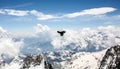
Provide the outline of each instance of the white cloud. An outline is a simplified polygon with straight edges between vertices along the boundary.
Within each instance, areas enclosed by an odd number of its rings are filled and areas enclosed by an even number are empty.
[[[12,9],[0,9],[0,13],[3,14],[11,15],[16,16],[24,16],[28,15],[28,13],[29,11],[18,10]]]
[[[0,54],[2,54],[6,56],[10,56],[7,58],[17,56],[18,55],[20,51],[19,47],[21,46],[22,42],[21,41],[19,42],[15,42],[10,38],[0,38]]]
[[[12,57],[12,58],[20,54],[20,48],[23,44],[22,40],[21,39],[18,41],[14,41],[13,38],[10,33],[9,33],[1,27],[0,28],[0,60],[1,58],[5,60],[6,60]]]
[[[11,9],[5,9],[4,11],[9,15],[19,16],[23,16],[28,15],[28,11],[24,11]]]
[[[7,31],[1,27],[0,28],[0,33],[3,33]]]
[[[30,11],[30,13],[38,17],[36,18],[39,20],[46,20],[55,18],[56,17],[52,15],[48,15],[41,13],[43,12],[39,12],[35,10],[31,10],[33,11]]]
[[[38,25],[34,27],[36,33],[42,33],[50,30],[50,29],[47,25],[37,24]]]
[[[76,12],[68,14],[63,15],[63,17],[73,18],[76,17],[84,15],[101,15],[106,14],[106,13],[115,11],[117,9],[110,7],[102,7],[100,8],[95,8],[84,10],[80,12]]]
[[[5,14],[5,13],[1,8],[0,10],[0,14]]]

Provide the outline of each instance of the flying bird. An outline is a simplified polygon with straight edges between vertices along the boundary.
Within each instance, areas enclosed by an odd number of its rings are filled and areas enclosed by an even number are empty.
[[[67,32],[65,31],[58,31],[56,32],[60,34],[60,36],[62,36]]]

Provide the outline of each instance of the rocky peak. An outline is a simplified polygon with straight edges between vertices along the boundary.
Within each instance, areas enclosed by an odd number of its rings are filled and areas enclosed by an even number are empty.
[[[24,58],[22,67],[20,68],[23,69],[29,69],[31,65],[35,67],[36,66],[40,65],[43,59],[44,61],[44,69],[53,69],[51,64],[46,60],[44,58],[42,55],[36,55],[38,56],[34,55],[36,56],[32,55],[30,56],[26,56],[28,57]]]
[[[98,69],[120,69],[120,45],[116,45],[118,46],[114,46],[108,49],[105,54],[101,62],[100,68]]]

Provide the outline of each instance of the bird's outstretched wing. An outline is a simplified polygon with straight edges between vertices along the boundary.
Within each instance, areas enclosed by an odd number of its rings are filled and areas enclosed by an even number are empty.
[[[60,31],[57,31],[57,33],[60,33]]]
[[[66,33],[66,31],[61,31],[64,33]]]

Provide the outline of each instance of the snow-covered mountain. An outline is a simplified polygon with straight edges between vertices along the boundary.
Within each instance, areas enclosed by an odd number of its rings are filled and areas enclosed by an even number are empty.
[[[77,31],[75,30],[65,29],[63,29],[67,31],[63,37],[60,37],[56,31],[57,30],[51,30],[48,26],[39,24],[38,25],[34,27],[36,32],[28,33],[30,34],[25,33],[23,34],[9,33],[5,30],[2,28],[0,28],[0,60],[1,68],[4,69],[20,69],[21,67],[25,68],[23,67],[27,64],[24,64],[30,62],[28,66],[28,69],[37,69],[41,67],[41,63],[43,66],[42,65],[43,69],[45,65],[43,62],[46,60],[47,62],[48,63],[54,68],[52,69],[98,69],[100,65],[100,63],[107,49],[113,46],[120,44],[120,28],[116,26],[111,26],[92,28],[84,28]],[[40,64],[39,65],[35,65],[40,62],[37,62],[31,61],[31,59],[24,63],[24,61],[25,57],[33,55],[35,56],[31,57],[31,58],[35,60],[35,58],[41,53],[43,53],[45,57],[43,57],[45,60],[42,60]]]
[[[48,62],[51,62],[53,64],[53,68],[56,69],[98,69],[100,65],[100,61],[101,61],[103,56],[104,56],[106,50],[102,50],[104,51],[96,52],[90,52],[92,53],[88,52],[83,52],[73,53],[68,51],[56,52],[52,53],[54,52],[49,53],[49,55],[47,56],[50,61]]]
[[[31,55],[24,57],[20,57],[20,56],[13,59],[10,63],[6,63],[5,61],[1,59],[0,64],[0,69],[53,69],[52,65],[47,61],[43,55],[44,54],[40,54],[38,55]]]

